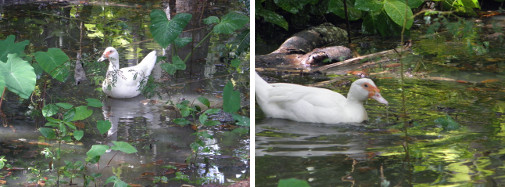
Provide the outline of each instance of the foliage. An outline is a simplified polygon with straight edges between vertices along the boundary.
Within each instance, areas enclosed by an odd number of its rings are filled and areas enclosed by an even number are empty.
[[[412,10],[417,8],[425,2],[422,0],[409,0],[408,2],[404,0],[346,0],[348,17],[350,21],[362,20],[362,32],[372,34],[380,34],[384,36],[399,35],[405,19],[406,25],[405,29],[409,30],[413,24],[414,15]],[[298,14],[307,15],[310,17],[324,16],[324,14],[331,14],[336,15],[345,20],[344,2],[341,0],[315,0],[293,1],[271,0],[263,0],[261,1],[256,1],[256,19],[264,21],[278,26],[288,31],[290,23],[284,18],[288,16],[294,16]],[[452,11],[457,14],[476,15],[473,9],[480,8],[477,0],[444,0],[433,2],[441,4],[442,10],[439,11]],[[297,19],[292,21],[298,22],[309,21],[310,19]],[[327,3],[325,7],[319,5]],[[295,23],[301,25],[305,23]],[[320,11],[313,11],[317,9]]]
[[[189,22],[192,16],[191,14],[185,13],[180,13],[175,16],[169,21],[164,11],[156,9],[151,11],[150,17],[151,19],[151,24],[150,29],[156,42],[162,47],[165,48],[169,45],[174,42],[174,41],[182,32],[184,28]]]
[[[68,76],[70,71],[69,62],[69,58],[61,49],[57,48],[49,48],[47,52],[42,52],[40,51],[35,53],[35,58],[39,64],[40,67],[46,72],[50,74],[53,78],[62,82],[66,81],[65,80]]]
[[[5,87],[14,93],[25,99],[29,97],[35,88],[36,78],[33,67],[29,63],[18,57],[16,53],[7,55],[7,60],[5,63],[0,60],[0,90],[2,93]]]

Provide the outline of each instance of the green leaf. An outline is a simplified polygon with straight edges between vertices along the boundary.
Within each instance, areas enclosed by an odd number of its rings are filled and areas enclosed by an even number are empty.
[[[74,126],[76,125],[71,122],[68,122],[64,121],[64,125],[65,124],[70,128],[74,130],[77,130],[76,126]]]
[[[112,182],[115,184],[112,186],[117,187],[125,187],[130,186],[127,183],[121,180],[116,176],[112,176],[107,179],[105,184],[107,184]]]
[[[207,122],[208,117],[205,113],[199,116],[199,121],[201,124],[205,124],[206,120]]]
[[[56,134],[54,130],[55,129],[42,127],[40,128],[39,129],[39,130],[44,137],[50,139],[54,139],[56,138]]]
[[[74,121],[83,120],[87,118],[92,115],[93,111],[87,108],[89,107],[85,106],[80,106],[75,108],[75,115],[71,121]]]
[[[67,110],[73,107],[73,105],[68,103],[58,103],[54,104],[64,109],[68,109]]]
[[[384,8],[387,14],[397,25],[402,26],[403,26],[405,18],[406,19],[407,19],[405,27],[406,29],[410,29],[413,23],[413,14],[410,8],[405,3],[398,0],[388,0],[384,1]]]
[[[42,113],[44,117],[50,117],[58,113],[59,107],[58,109],[57,105],[53,104],[47,104],[49,105],[45,105],[42,110]]]
[[[218,21],[220,21],[218,17],[214,16],[210,16],[204,19],[203,20],[204,23],[208,25],[211,24],[216,24],[220,22]]]
[[[214,33],[221,34],[231,34],[236,30],[240,29],[246,25],[249,21],[249,17],[239,13],[235,12],[231,12],[222,17],[222,18],[221,22],[214,26],[213,31]]]
[[[42,52],[40,51],[35,53],[35,58],[36,60],[39,64],[42,69],[53,77],[61,82],[65,81],[65,80],[68,76],[70,71],[69,62],[69,58],[61,49],[57,48],[49,48],[47,52]]]
[[[174,42],[177,47],[183,47],[192,41],[192,38],[191,37],[187,37],[181,38],[179,37],[175,39]]]
[[[59,127],[60,135],[61,136],[66,136],[67,132],[67,129],[64,123],[60,123],[58,129]]]
[[[258,9],[257,13],[256,14],[261,17],[267,22],[274,24],[280,27],[281,27],[287,31],[288,29],[288,23],[283,16],[280,15],[275,12],[265,9]]]
[[[184,118],[177,118],[173,120],[174,123],[178,125],[183,126],[190,124],[192,123],[188,120]]]
[[[99,158],[104,154],[105,154],[106,150],[109,149],[109,146],[105,145],[92,145],[91,149],[86,153],[87,157],[86,160],[89,161],[98,161]],[[97,162],[93,162],[91,163],[95,163]]]
[[[232,117],[237,121],[236,125],[245,127],[249,127],[250,125],[250,119],[248,117],[237,114],[232,114]]]
[[[87,106],[96,107],[102,107],[103,105],[101,101],[97,99],[93,98],[88,98],[86,100],[87,102]]]
[[[446,117],[441,117],[436,119],[434,122],[442,126],[443,130],[446,131],[456,130],[460,128],[460,124],[452,119],[449,115],[444,116]]]
[[[278,187],[310,187],[310,186],[307,181],[303,180],[295,179],[296,178],[292,178],[288,179],[280,179],[278,185]]]
[[[0,76],[2,76],[5,87],[11,91],[15,93],[22,98],[27,99],[31,94],[35,88],[36,78],[33,67],[26,61],[20,58],[19,58],[17,54],[7,54],[7,62],[0,61]]]
[[[237,112],[240,107],[240,92],[233,90],[233,84],[230,82],[229,82],[225,85],[223,93],[223,109],[225,112],[232,113]]]
[[[416,8],[417,8],[424,3],[424,0],[409,0],[408,2],[408,6],[413,9]],[[477,4],[478,6],[478,3]]]
[[[205,121],[204,125],[207,126],[216,126],[222,124],[218,121],[210,120],[206,121]]]
[[[198,101],[208,107],[210,107],[210,103],[208,99],[202,96],[201,96],[197,98]]]
[[[186,69],[186,65],[183,61],[179,56],[176,55],[172,57],[172,63],[164,63],[160,65],[162,69],[171,75],[176,74],[174,73],[178,70],[184,70]]]
[[[72,120],[74,117],[76,112],[75,108],[72,109],[66,112],[63,116],[63,120],[66,121],[72,121]]]
[[[75,134],[73,134],[75,139],[78,141],[81,140],[82,136],[83,138],[84,133],[85,132],[81,130],[77,130],[73,132]]]
[[[117,141],[112,141],[113,145],[114,144],[111,148],[112,150],[116,150],[129,154],[137,152],[137,149],[128,143],[127,142]]]
[[[108,132],[108,131],[111,127],[111,122],[107,120],[103,121],[105,120],[101,120],[97,121],[97,127],[99,131],[102,135]]]
[[[10,35],[4,40],[0,40],[0,61],[4,62],[7,61],[9,53],[10,54],[17,54],[17,56],[23,57],[24,55],[24,50],[27,44],[28,46],[29,42],[28,40],[25,40],[21,42],[15,43],[15,37],[14,35]]]
[[[180,13],[176,15],[169,21],[166,16],[165,12],[161,10],[156,9],[152,10],[150,14],[151,22],[150,30],[152,34],[154,39],[161,47],[165,48],[169,45],[181,34],[183,30],[189,22],[192,16],[191,14],[185,13]]]
[[[354,6],[356,9],[369,12],[377,12],[381,11],[383,7],[383,3],[381,1],[375,0],[356,0]],[[410,3],[411,0],[409,0]]]
[[[240,59],[236,58],[237,59],[233,59],[231,62],[231,66],[235,68],[238,68],[241,62]]]

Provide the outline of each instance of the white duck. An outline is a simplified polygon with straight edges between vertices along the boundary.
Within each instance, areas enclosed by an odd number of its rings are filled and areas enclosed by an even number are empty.
[[[108,58],[109,64],[105,80],[103,81],[102,88],[103,92],[107,95],[114,98],[130,98],[138,96],[141,93],[140,88],[145,85],[150,74],[156,62],[156,51],[151,52],[138,64],[134,66],[127,67],[119,69],[119,55],[116,49],[112,47],[107,47],[104,52],[102,56],[98,60],[99,62],[103,61]]]
[[[288,119],[301,122],[324,123],[331,124],[351,122],[355,122],[359,123],[368,119],[367,113],[362,103],[369,98],[373,98],[379,102],[387,105],[389,103],[380,95],[380,91],[372,80],[364,78],[354,81],[351,86],[347,98],[336,92],[323,88],[309,87],[295,84],[283,83],[274,83],[270,84],[265,81],[255,71],[256,77],[255,87],[256,91],[256,101],[267,117]]]

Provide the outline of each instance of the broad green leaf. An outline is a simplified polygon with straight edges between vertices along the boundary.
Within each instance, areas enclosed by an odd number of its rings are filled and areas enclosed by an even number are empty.
[[[191,14],[185,13],[180,13],[176,15],[169,21],[166,16],[165,12],[161,10],[156,9],[152,10],[150,14],[151,22],[150,30],[152,34],[154,39],[161,47],[165,48],[169,45],[181,34],[183,30],[189,22],[192,16]]]
[[[5,83],[4,76],[1,72],[0,70],[0,92],[2,92],[3,94],[5,87]]]
[[[24,56],[24,50],[27,44],[28,46],[29,42],[28,40],[25,40],[21,42],[15,43],[15,37],[14,35],[10,35],[4,40],[0,40],[0,61],[4,62],[7,61],[9,53],[10,54],[18,54],[16,55],[20,57]]]
[[[377,12],[382,10],[383,6],[383,2],[378,0],[356,0],[354,6],[356,9],[369,12]],[[409,1],[410,3],[410,0]]]
[[[64,124],[68,125],[66,126],[74,130],[77,130],[77,128],[74,123],[70,122],[68,122],[64,121]]]
[[[424,0],[408,0],[408,6],[413,9],[416,8],[417,8],[424,3]],[[478,2],[477,5],[478,7]]]
[[[221,22],[214,26],[213,31],[214,33],[223,34],[231,34],[237,30],[242,28],[243,27],[248,23],[249,23],[249,17],[245,15],[235,12],[231,12],[222,17]]]
[[[100,157],[101,156],[104,154],[105,154],[106,150],[109,149],[109,146],[105,145],[92,145],[91,149],[86,153],[87,157],[86,160],[89,161],[97,161],[91,163],[96,163]]]
[[[87,108],[89,107],[86,106],[80,106],[75,108],[75,115],[72,121],[83,120],[87,118],[92,115],[93,111]]]
[[[106,180],[105,184],[111,183],[111,182],[115,184],[112,186],[117,187],[125,187],[129,186],[128,184],[120,179],[116,176],[112,176],[110,177]]]
[[[175,65],[174,65],[170,63],[162,63],[160,66],[162,69],[170,75],[174,75],[177,70],[176,69]]]
[[[307,181],[293,178],[289,178],[291,179],[280,179],[278,185],[278,187],[310,187],[310,186]]]
[[[410,8],[405,3],[398,0],[387,0],[385,1],[384,2],[384,8],[387,14],[397,25],[402,26],[404,25],[404,20],[407,19],[406,21],[405,28],[409,30],[413,23],[413,14]]]
[[[81,140],[82,136],[83,138],[84,132],[81,130],[77,130],[73,132],[75,134],[73,134],[75,139],[78,141]]]
[[[179,37],[174,40],[174,44],[178,47],[183,47],[185,46],[192,41],[192,38],[191,37],[187,37],[181,38]]]
[[[60,132],[60,136],[66,136],[67,132],[67,128],[64,123],[60,123],[58,128]]]
[[[111,122],[107,120],[103,121],[105,120],[100,120],[98,121],[97,122],[97,127],[100,133],[100,134],[104,134],[108,132],[108,131],[111,127]]]
[[[73,107],[73,105],[68,103],[58,103],[54,104],[64,109],[68,109],[67,110]]]
[[[280,15],[275,12],[265,9],[258,9],[257,13],[256,14],[261,17],[267,22],[274,24],[281,27],[287,31],[288,29],[288,23],[283,16]]]
[[[87,106],[96,107],[102,107],[103,105],[101,101],[97,99],[92,98],[88,98],[86,99],[87,103]]]
[[[72,109],[66,112],[63,116],[63,120],[66,121],[72,121],[72,120],[74,117],[76,113],[76,112],[75,108]]]
[[[205,113],[199,116],[199,121],[201,124],[205,124],[206,120],[207,122],[208,117]]]
[[[212,108],[214,109],[209,109],[204,112],[206,114],[215,114],[220,112],[221,110],[217,108]]]
[[[35,53],[35,58],[36,60],[39,64],[42,69],[49,74],[54,78],[62,82],[68,77],[70,71],[69,62],[69,58],[61,49],[57,48],[49,48],[47,52],[42,52],[40,51]]]
[[[188,120],[184,118],[177,118],[173,120],[174,123],[178,125],[183,126],[190,124],[192,123]]]
[[[44,137],[50,139],[54,139],[56,138],[56,134],[54,130],[52,128],[48,128],[42,127],[40,128],[39,129],[39,130]]]
[[[232,113],[236,112],[240,107],[240,92],[233,90],[233,84],[230,82],[229,82],[225,85],[223,93],[223,109],[225,112]]]
[[[114,144],[111,148],[112,150],[116,150],[129,154],[137,152],[137,149],[128,143],[127,142],[117,141],[112,141],[113,145]]]
[[[210,107],[210,103],[208,99],[202,96],[201,96],[197,98],[198,101],[208,107]]]
[[[31,94],[35,88],[36,78],[33,67],[27,62],[17,56],[17,54],[7,54],[7,62],[0,61],[0,76],[3,76],[3,80],[5,83],[5,87],[11,91],[15,93],[22,98],[27,99]]]
[[[172,57],[172,63],[164,63],[160,65],[162,69],[171,75],[176,74],[174,73],[178,70],[184,70],[186,69],[186,65],[183,61],[179,56],[176,55]]]
[[[204,23],[208,25],[211,24],[216,24],[220,22],[218,21],[220,21],[218,17],[214,16],[210,16],[204,19],[203,20]]]
[[[49,105],[45,105],[42,110],[42,113],[44,117],[50,117],[56,114],[57,114],[59,109],[57,105],[53,104],[47,104]]]

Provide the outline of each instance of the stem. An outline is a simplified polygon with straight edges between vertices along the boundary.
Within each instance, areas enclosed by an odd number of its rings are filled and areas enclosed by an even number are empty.
[[[210,32],[201,40],[200,41],[200,42],[195,45],[190,52],[190,54],[189,52],[185,58],[184,58],[183,62],[186,63],[186,62],[192,54],[195,48],[199,47],[202,43],[204,41],[210,36],[212,32]]]
[[[350,28],[349,20],[348,15],[347,4],[346,0],[342,0],[344,4],[344,8],[346,23],[346,25],[348,41],[349,45],[351,43]]]
[[[7,125],[7,121],[6,116],[3,112],[1,108],[5,92],[7,88],[5,86],[4,88],[1,95],[0,100],[0,116],[2,119],[3,126],[6,127]]]

